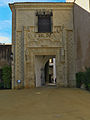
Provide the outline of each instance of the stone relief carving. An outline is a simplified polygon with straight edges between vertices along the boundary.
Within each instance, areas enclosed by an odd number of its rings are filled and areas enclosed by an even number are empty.
[[[29,50],[27,48],[25,51],[25,58],[27,62],[29,59]]]
[[[45,40],[56,41],[61,42],[62,40],[62,33],[61,26],[55,26],[54,28],[54,32],[50,33],[36,33],[34,32],[34,28],[30,27],[29,28],[28,35],[28,39],[31,43],[31,41],[36,41]]]
[[[30,41],[34,41],[35,38],[34,33],[34,27],[30,26],[32,27],[28,27],[28,31],[29,29],[28,34],[28,38]]]
[[[52,10],[42,9],[40,9],[36,11],[36,15],[38,16],[39,15],[51,15],[52,14]]]
[[[65,61],[65,51],[63,46],[61,49],[60,47],[60,60],[63,64]]]

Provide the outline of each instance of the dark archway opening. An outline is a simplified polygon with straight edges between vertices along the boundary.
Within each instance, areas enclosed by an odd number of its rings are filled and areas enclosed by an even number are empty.
[[[56,85],[56,63],[55,58],[50,58],[46,63],[44,68],[45,76],[45,85]]]
[[[54,55],[42,55],[40,56],[35,56],[35,75],[36,83],[35,83],[37,88],[38,87],[39,87],[47,85],[52,85],[50,84],[55,85],[56,83],[56,59]]]

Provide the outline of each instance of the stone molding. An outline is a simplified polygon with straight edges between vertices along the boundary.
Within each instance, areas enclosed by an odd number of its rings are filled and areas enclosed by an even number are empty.
[[[43,9],[41,8],[48,9],[64,9],[62,8],[67,9],[71,9],[73,7],[74,3],[54,3],[56,2],[52,3],[54,2],[49,3],[45,2],[22,2],[24,3],[20,2],[19,3],[15,3],[9,4],[9,5],[12,11],[12,7],[13,8],[17,9],[15,8],[20,9],[26,9],[24,8],[33,9]]]

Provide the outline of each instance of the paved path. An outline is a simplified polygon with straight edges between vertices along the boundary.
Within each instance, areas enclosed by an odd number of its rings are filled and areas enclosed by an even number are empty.
[[[82,90],[78,89],[60,88],[38,88],[36,89],[15,90],[11,90],[5,91],[7,90],[0,91],[0,120],[90,120],[90,93],[87,91]]]

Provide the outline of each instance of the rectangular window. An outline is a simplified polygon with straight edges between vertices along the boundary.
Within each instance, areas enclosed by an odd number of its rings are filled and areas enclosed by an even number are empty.
[[[42,33],[51,32],[51,16],[49,15],[39,15],[38,18],[38,32]]]

